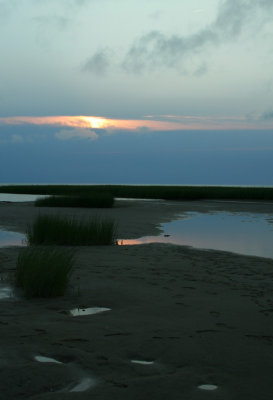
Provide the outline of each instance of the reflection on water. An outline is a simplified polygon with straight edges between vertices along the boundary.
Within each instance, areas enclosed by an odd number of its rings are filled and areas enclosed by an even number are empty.
[[[0,283],[0,300],[7,299],[14,297],[14,292],[12,287],[6,284],[4,284]]]
[[[0,230],[0,247],[15,246],[24,246],[26,243],[26,236],[23,234],[16,232],[7,231],[3,230]]]
[[[232,213],[222,212],[211,213],[209,214],[191,212],[184,215],[180,219],[167,223],[161,225],[163,232],[160,236],[149,236],[131,240],[119,240],[117,244],[124,245],[131,245],[157,242],[191,246],[204,249],[211,249],[229,251],[241,254],[249,255],[253,255],[273,258],[273,216],[266,214]]]
[[[200,388],[198,389],[209,391],[213,391],[217,389],[218,387],[218,386],[210,384],[204,384],[197,387]]]
[[[96,380],[92,378],[88,377],[86,377],[82,379],[80,383],[79,383],[70,390],[70,392],[82,392],[86,391],[90,388],[95,386],[96,384]]]
[[[143,365],[153,365],[154,363],[154,361],[137,360],[136,360],[131,360],[131,363]]]
[[[54,363],[61,364],[63,363],[53,358],[52,358],[38,355],[34,357],[35,360],[42,363]]]
[[[21,194],[4,193],[0,193],[0,202],[30,202],[34,201],[39,198],[49,197],[50,196],[44,195],[39,195]]]
[[[77,308],[70,310],[70,314],[75,317],[76,316],[81,316],[92,315],[111,310],[110,308],[98,307],[90,307],[88,308]]]

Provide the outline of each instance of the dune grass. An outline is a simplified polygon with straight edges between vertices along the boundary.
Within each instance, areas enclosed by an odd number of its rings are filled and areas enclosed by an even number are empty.
[[[67,196],[76,195],[85,195],[89,196],[98,192],[102,194],[107,193],[114,197],[129,198],[149,198],[175,200],[198,200],[202,199],[257,200],[264,200],[268,201],[273,200],[273,188],[269,187],[249,187],[227,186],[183,186],[137,185],[49,185],[14,185],[9,186],[0,186],[0,193],[42,194],[53,195],[63,195]]]
[[[25,297],[29,298],[34,297],[51,297],[60,296],[64,294],[67,287],[73,266],[74,260],[73,252],[65,250],[35,247],[31,247],[20,250],[17,261],[15,273],[15,282],[16,286],[22,288],[24,293]]]
[[[87,220],[78,220],[75,218],[55,216],[39,215],[31,226],[28,227],[27,232],[27,240],[30,245],[109,245],[114,244],[116,232],[116,223],[111,219],[102,219],[97,217]]]
[[[105,193],[93,192],[95,193],[88,194],[64,196],[49,196],[51,197],[37,199],[35,202],[35,206],[44,207],[68,207],[91,208],[109,208],[113,207],[114,203],[114,197],[109,193]]]

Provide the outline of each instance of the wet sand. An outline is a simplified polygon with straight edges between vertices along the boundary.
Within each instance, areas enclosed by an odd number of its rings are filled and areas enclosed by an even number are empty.
[[[150,244],[136,246],[109,246],[77,247],[75,268],[67,294],[61,298],[25,300],[16,292],[17,298],[0,299],[0,399],[119,399],[194,400],[204,399],[267,400],[273,397],[273,366],[272,350],[273,338],[273,259],[237,255],[232,253],[164,244]],[[209,212],[213,210],[259,212],[273,214],[273,204],[202,202],[175,203],[130,201],[118,201],[114,209],[99,211],[101,215],[113,216],[118,223],[118,238],[130,239],[159,233],[159,224],[169,221],[185,211]],[[38,209],[27,203],[0,203],[0,226],[22,233],[38,213],[66,214],[82,217],[97,214],[98,210],[52,209]],[[0,273],[14,270],[19,248],[0,248]],[[104,307],[112,310],[88,316],[72,317],[68,311],[77,308]],[[53,358],[60,363],[46,363],[35,360],[36,355]],[[206,384],[216,385],[217,389],[212,392],[197,388]],[[131,363],[131,360],[148,361],[148,364]]]

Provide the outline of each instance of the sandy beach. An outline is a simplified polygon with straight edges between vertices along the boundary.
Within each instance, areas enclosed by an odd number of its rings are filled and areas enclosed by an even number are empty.
[[[228,252],[196,249],[184,246],[154,243],[145,245],[77,247],[75,267],[66,296],[53,299],[25,299],[15,290],[15,297],[0,300],[0,399],[58,400],[62,399],[143,400],[197,400],[201,399],[228,400],[270,400],[273,395],[273,359],[272,355],[273,333],[273,259],[239,255]],[[24,233],[27,226],[39,213],[72,215],[81,218],[94,215],[112,216],[118,223],[118,238],[131,239],[160,233],[160,223],[167,222],[188,211],[210,212],[214,210],[259,212],[273,214],[273,203],[199,202],[178,202],[118,200],[114,208],[101,210],[35,208],[32,203],[0,203],[0,228]],[[19,247],[0,248],[0,273],[9,272],[15,269]],[[95,315],[72,317],[68,310],[89,307],[103,307],[112,309]],[[50,357],[59,362],[38,362],[34,356]],[[202,390],[199,385],[215,385],[215,390]],[[131,360],[147,362],[142,364]]]

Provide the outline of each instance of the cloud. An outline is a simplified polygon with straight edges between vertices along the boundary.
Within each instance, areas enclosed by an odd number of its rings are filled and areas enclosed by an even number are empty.
[[[262,114],[260,119],[265,121],[269,121],[273,120],[273,110],[269,110],[267,111]]]
[[[14,0],[8,0],[10,1],[4,0],[0,0],[0,18],[1,24],[5,23],[10,15],[12,14],[17,7],[18,6],[18,2]]]
[[[66,29],[69,25],[71,21],[71,19],[59,16],[53,16],[55,15],[51,16],[41,16],[33,18],[34,22],[36,22],[42,28],[48,29],[49,27],[52,28],[56,28],[61,30]]]
[[[90,129],[84,128],[79,128],[77,129],[73,128],[75,129],[63,129],[56,133],[55,136],[56,138],[61,140],[78,139],[83,139],[94,140],[98,138],[98,134],[94,131]]]
[[[183,129],[185,126],[179,122],[156,120],[144,120],[140,119],[136,120],[132,119],[113,119],[94,116],[45,116],[41,117],[21,116],[22,117],[14,116],[12,117],[0,117],[0,125],[22,125],[26,124],[33,125],[41,125],[61,126],[79,129],[104,130],[112,132],[118,130],[136,131],[140,129],[147,128],[153,130],[174,130]]]
[[[79,6],[80,7],[84,6],[92,1],[93,0],[58,0],[58,2],[55,1],[57,0],[47,0],[47,3],[51,3],[50,2],[56,5],[56,3],[59,3],[57,4],[65,7],[68,8],[75,6]],[[40,4],[44,6],[45,0],[32,0],[32,1],[35,5]]]
[[[257,24],[260,26],[272,17],[273,4],[272,0],[225,0],[220,3],[217,16],[211,24],[193,34],[187,36],[173,35],[169,36],[160,31],[152,31],[136,39],[126,53],[120,64],[121,68],[129,73],[142,73],[146,71],[152,71],[161,68],[174,68],[178,69],[183,73],[191,73],[197,76],[206,72],[202,58],[206,55],[205,51],[221,44],[235,40],[241,36],[250,25],[257,32]],[[104,50],[98,50],[86,63],[84,69],[93,73],[98,74],[101,68],[102,72],[106,70],[110,65],[110,54],[106,54]],[[256,23],[256,28],[252,25]]]
[[[164,131],[203,130],[214,130],[249,129],[272,129],[272,123],[268,123],[273,119],[272,111],[263,114],[263,117],[250,114],[246,116],[207,116],[185,115],[159,115],[155,116],[151,115],[146,116],[141,119],[115,119],[92,116],[48,116],[38,117],[26,116],[0,117],[0,136],[1,134],[1,127],[12,125],[19,126],[51,126],[60,129],[56,136],[60,139],[68,139],[74,137],[92,139],[96,139],[98,132],[102,134],[120,132],[135,132]],[[2,129],[3,133],[6,130]]]
[[[84,71],[92,72],[93,73],[98,76],[102,76],[106,74],[110,65],[110,53],[108,49],[103,49],[99,50],[92,56],[87,60],[82,69]]]
[[[183,37],[175,35],[169,37],[158,31],[151,32],[139,38],[131,47],[127,53],[122,65],[126,71],[133,72],[142,72],[146,69],[155,69],[161,66],[168,67],[175,67],[189,56],[199,53],[209,46],[215,45],[235,39],[240,35],[248,20],[256,8],[264,8],[268,7],[267,2],[262,1],[244,0],[226,0],[220,5],[216,19],[212,24],[194,34]]]

